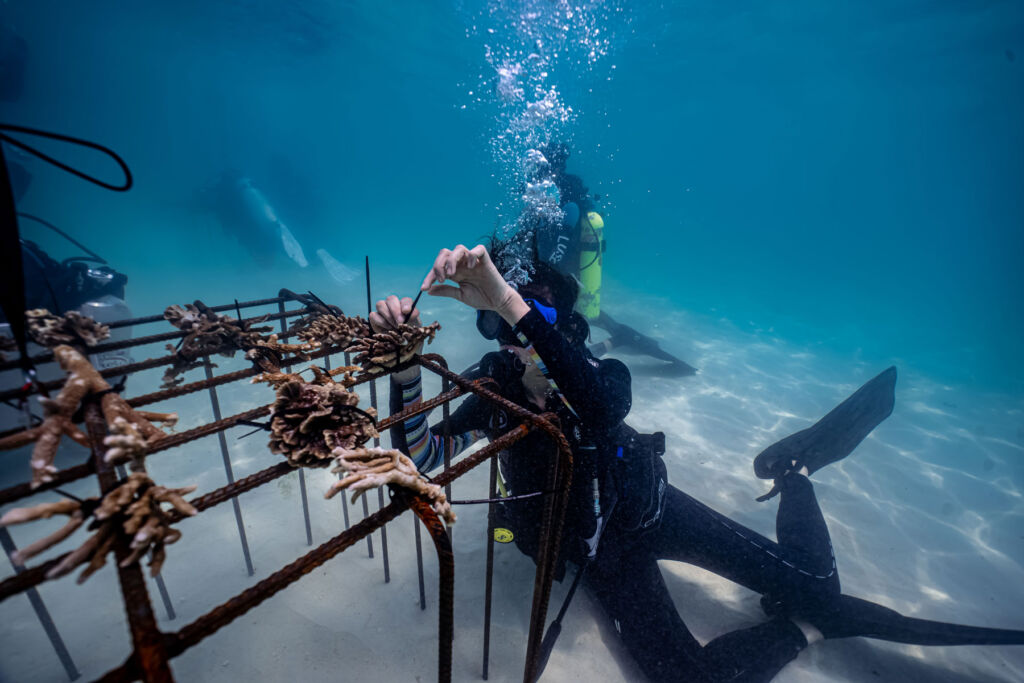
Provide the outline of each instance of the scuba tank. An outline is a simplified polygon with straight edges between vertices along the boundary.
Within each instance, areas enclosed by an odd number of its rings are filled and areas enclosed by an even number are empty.
[[[104,294],[94,299],[85,301],[76,310],[80,313],[93,319],[98,323],[107,324],[133,317],[132,312],[124,300],[111,294]],[[109,368],[127,365],[134,361],[128,349],[107,350],[97,354],[90,354],[94,367],[101,371]],[[102,343],[107,343],[126,340],[131,338],[132,326],[110,328],[110,337]],[[124,375],[107,378],[111,385],[117,385],[124,379]]]
[[[595,320],[600,313],[600,292],[605,241],[603,235],[604,225],[602,217],[596,211],[589,211],[580,220],[581,229],[580,242],[580,267],[579,276],[581,288],[577,309],[588,320]]]

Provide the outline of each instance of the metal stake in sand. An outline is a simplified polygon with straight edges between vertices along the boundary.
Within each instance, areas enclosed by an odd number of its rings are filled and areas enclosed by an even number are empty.
[[[65,669],[69,679],[73,681],[80,677],[80,673],[77,669],[60,635],[54,622],[37,589],[33,587],[26,590],[27,595],[32,606],[57,655]],[[11,558],[17,548],[7,528],[3,527],[0,531],[0,543],[7,554],[17,575],[25,571],[25,567],[14,562]]]
[[[311,526],[304,472],[303,468],[298,468],[298,472],[301,503],[303,511],[307,544],[311,546],[313,542],[312,539]],[[282,316],[280,322],[282,342],[288,342],[286,317]],[[285,314],[285,305],[283,300],[279,304],[279,312]]]
[[[382,548],[382,558],[385,584],[390,581],[390,574],[386,526],[382,526],[380,530],[381,534]],[[372,311],[372,305],[370,281],[369,261],[368,254],[365,258],[366,290],[368,316]],[[369,388],[372,408],[377,411],[376,379],[369,381]],[[379,508],[384,508],[385,504],[383,491],[383,487],[378,487],[377,491]],[[380,447],[380,441],[379,437],[374,437],[374,447]],[[367,496],[363,496],[364,504]]]
[[[489,662],[490,638],[493,584],[495,502],[488,503],[487,530],[486,576],[485,583],[484,620],[482,676],[484,680],[488,680]],[[497,454],[491,457],[489,477],[488,494],[492,499],[498,496],[497,483]]]
[[[421,610],[426,610],[425,588],[423,558],[420,525],[416,519],[413,520],[415,538],[418,582]],[[410,310],[410,314],[415,310],[419,300],[422,295],[424,290],[420,289],[414,299]]]
[[[350,528],[350,522],[347,497],[343,495],[337,497],[341,499],[343,514],[344,526],[346,530]],[[344,366],[351,366],[350,354],[346,351],[344,354]],[[339,473],[337,478],[342,479],[343,475]]]
[[[254,576],[254,571],[238,498],[232,498],[232,504],[237,527],[247,572],[249,576]],[[234,484],[233,471],[228,448],[224,431],[220,430],[218,436],[223,464],[228,485]],[[219,422],[222,418],[217,391],[214,386],[210,386],[208,391],[215,422]],[[208,381],[213,378],[212,365],[209,356],[205,356],[204,361],[205,376]]]

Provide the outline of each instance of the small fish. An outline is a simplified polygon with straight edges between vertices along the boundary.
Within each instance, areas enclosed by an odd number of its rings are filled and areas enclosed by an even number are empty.
[[[316,253],[330,276],[339,284],[345,284],[355,279],[358,275],[357,271],[345,265],[338,261],[324,249],[320,248]]]

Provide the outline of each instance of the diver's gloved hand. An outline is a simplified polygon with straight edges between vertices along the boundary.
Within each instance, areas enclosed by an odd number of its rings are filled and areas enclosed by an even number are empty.
[[[433,267],[424,280],[421,289],[434,296],[443,296],[455,299],[477,310],[494,310],[510,324],[515,324],[529,311],[529,307],[516,290],[507,283],[498,271],[484,246],[479,244],[471,250],[461,244],[452,249],[442,249],[435,260]],[[448,280],[455,282],[457,286],[442,284]]]
[[[369,318],[370,325],[375,333],[395,329],[400,325],[405,323],[416,326],[420,326],[419,309],[412,309],[413,299],[406,297],[400,299],[394,295],[390,295],[385,299],[376,301],[376,311],[370,313]]]

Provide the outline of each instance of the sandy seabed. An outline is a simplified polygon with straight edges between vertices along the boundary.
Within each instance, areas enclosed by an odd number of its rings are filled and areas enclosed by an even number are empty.
[[[844,592],[884,604],[911,616],[991,627],[1024,628],[1024,426],[1023,399],[940,384],[894,358],[900,371],[895,412],[851,456],[812,477],[830,528]],[[673,378],[655,361],[622,354],[633,373],[634,403],[629,422],[642,431],[665,431],[670,481],[681,489],[771,538],[777,501],[754,502],[769,484],[753,477],[750,459],[765,446],[808,425],[889,364],[794,346],[768,332],[678,311],[659,316],[669,302],[609,287],[608,310],[700,369],[696,377]],[[372,535],[373,558],[364,540],[171,662],[177,681],[429,681],[437,677],[437,561],[427,536],[423,540],[427,609],[420,610],[413,516],[407,512],[386,527],[389,581],[385,583],[382,532]],[[305,535],[298,473],[292,473],[239,498],[255,574],[248,577],[231,504],[223,504],[182,523],[183,540],[169,548],[163,576],[176,618],[170,619],[152,580],[150,591],[161,629],[172,632],[310,550]],[[781,672],[776,681],[879,681],[1006,682],[1024,680],[1024,647],[928,648],[852,639],[815,644]],[[125,660],[131,647],[115,571],[109,564],[81,587],[70,576],[38,587],[84,680],[92,680]],[[487,509],[462,505],[453,533],[456,564],[454,680],[481,680]],[[642,678],[589,596],[580,592],[569,611],[544,681],[630,681]],[[511,545],[497,545],[489,670],[490,681],[521,681],[535,567]],[[681,563],[663,562],[661,568],[683,618],[701,642],[763,620],[757,595],[704,571]],[[67,677],[25,595],[0,603],[0,681],[66,681]],[[196,483],[201,494],[226,483],[217,438],[206,438],[149,459],[153,480],[172,487]],[[474,334],[471,313],[450,301],[424,301],[425,316],[444,325],[430,351],[442,353],[458,371],[490,348]],[[321,497],[335,476],[319,469],[305,473],[314,546],[343,530],[343,502]],[[246,428],[226,434],[236,479],[277,463],[261,433],[239,440]],[[238,383],[219,389],[224,415],[270,402],[267,386]],[[181,413],[180,431],[213,419],[204,392],[158,405]],[[487,465],[455,482],[454,499],[482,497],[486,491]],[[3,455],[2,486],[27,478],[27,450]],[[173,303],[155,287],[138,292],[134,306],[143,315]],[[59,522],[52,520],[10,529],[18,547],[50,532]],[[132,376],[129,396],[156,389],[160,370]],[[383,272],[379,291],[409,286],[410,273]],[[66,551],[86,538],[81,530],[30,565]],[[334,299],[350,312],[365,309],[365,292]],[[256,282],[223,298],[273,296]],[[77,495],[95,495],[95,482],[86,479],[66,488]],[[79,462],[85,452],[69,447],[60,457],[62,467]],[[555,584],[549,614],[554,615],[569,584]],[[220,373],[244,367],[238,358],[218,360]],[[161,347],[135,351],[136,359],[159,355]],[[292,289],[326,288],[323,282],[303,281]],[[424,395],[436,395],[440,382],[428,378]],[[353,522],[363,515],[362,505],[348,505]],[[36,495],[31,502],[51,500],[53,492]],[[377,494],[370,494],[370,511],[379,507]],[[14,573],[6,562],[0,579]]]

